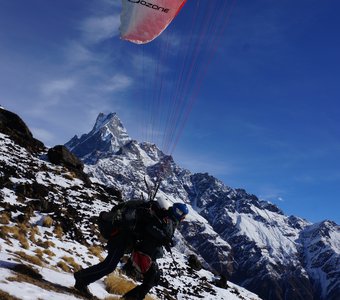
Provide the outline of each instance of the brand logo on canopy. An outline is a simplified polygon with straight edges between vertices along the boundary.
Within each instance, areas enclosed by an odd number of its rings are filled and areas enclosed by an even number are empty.
[[[171,10],[169,8],[165,8],[149,2],[142,0],[128,0],[129,2],[137,4],[143,5],[152,9],[160,11],[166,13],[167,13]]]

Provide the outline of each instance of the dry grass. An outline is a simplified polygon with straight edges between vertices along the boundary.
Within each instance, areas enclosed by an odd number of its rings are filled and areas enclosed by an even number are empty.
[[[21,258],[33,264],[40,266],[44,265],[43,264],[41,260],[38,256],[32,256],[27,254],[23,251],[16,251],[15,254],[16,254]]]
[[[127,292],[134,288],[136,285],[134,282],[122,276],[115,272],[107,277],[104,282],[105,282],[106,288],[107,291],[112,294],[123,295]]]
[[[7,240],[7,236],[6,235],[3,231],[3,226],[0,226],[0,239]]]
[[[8,281],[17,282],[24,282],[29,283],[47,291],[53,292],[64,293],[65,295],[65,299],[68,299],[67,295],[70,291],[70,289],[54,283],[44,280],[37,270],[32,269],[31,267],[27,267],[26,265],[18,265],[12,270],[16,272],[16,274],[12,277],[8,277],[7,279]],[[0,293],[0,300],[5,299],[7,300],[6,298],[2,298]],[[9,298],[8,300],[13,300]],[[44,299],[40,298],[38,298],[42,300]],[[45,297],[44,300],[46,300]]]
[[[30,228],[23,223],[19,223],[19,224],[15,226],[18,226],[20,232],[23,234],[27,235],[30,230]]]
[[[49,259],[51,256],[55,256],[56,255],[52,252],[48,250],[48,251],[52,253],[54,255],[48,255],[46,253],[46,249],[43,250],[39,248],[37,248],[34,250],[36,257],[37,257],[45,264],[49,264],[49,262],[46,258],[47,255],[48,257]]]
[[[6,225],[10,223],[10,213],[6,212],[4,212],[0,214],[0,223]]]
[[[23,224],[18,224],[18,233],[13,236],[15,238],[19,241],[23,249],[29,249],[29,243],[27,239],[27,237],[29,230],[27,226]]]
[[[27,234],[28,236],[29,228],[25,226],[27,225],[21,224],[19,224],[18,227],[19,227],[19,231],[17,236],[16,237],[19,242],[20,242],[21,246],[25,249],[29,249],[29,243],[27,239]]]
[[[28,236],[29,234],[29,240],[33,242],[34,243],[36,243],[36,235],[40,235],[40,234],[39,230],[37,226],[30,228],[29,232]]]
[[[45,216],[43,222],[42,226],[45,227],[46,227],[50,228],[53,224],[54,221],[53,220],[50,216]]]
[[[6,240],[8,240],[9,235],[10,236],[15,239],[19,241],[22,247],[22,248],[27,249],[29,248],[29,243],[26,237],[27,232],[28,230],[26,226],[21,224],[18,226],[1,226],[0,229],[0,237]]]
[[[27,249],[29,249],[29,243],[25,235],[21,234],[17,237],[17,239],[20,243],[22,247],[22,248]]]
[[[35,252],[37,257],[42,260],[43,258],[44,253],[43,252],[41,249],[38,248],[33,251]]]
[[[57,264],[57,266],[63,270],[64,271],[68,273],[71,273],[71,270],[69,266],[63,261],[59,261]]]
[[[43,252],[45,254],[49,256],[50,257],[56,256],[55,255],[52,251],[48,249],[44,249]]]
[[[36,234],[34,230],[31,230],[29,234],[29,239],[32,243],[36,243]]]
[[[3,300],[20,300],[20,299],[13,296],[12,296],[6,292],[1,290],[0,291],[0,299]]]
[[[81,269],[80,265],[75,262],[73,257],[62,256],[64,257],[61,258],[70,266],[71,266],[74,272],[79,271]]]
[[[60,225],[56,225],[58,226],[55,226],[54,231],[53,231],[56,236],[58,239],[62,239],[62,238],[64,234],[62,227]]]
[[[107,292],[113,294],[119,295],[123,295],[134,288],[136,285],[133,281],[119,274],[118,272],[115,272],[110,275],[104,280],[106,287]],[[147,300],[156,300],[159,299],[148,294],[144,299]],[[119,297],[111,296],[104,299],[107,300],[115,300],[120,299]]]
[[[5,226],[0,226],[0,238],[4,240],[8,241],[8,234],[11,232],[9,232],[11,227]]]
[[[36,240],[36,245],[41,247],[45,249],[48,249],[50,247],[55,247],[55,245],[52,241],[46,240],[47,241],[42,241],[40,238],[37,242]]]
[[[93,255],[99,258],[100,262],[101,260],[102,262],[103,258],[101,255],[103,251],[103,248],[99,246],[90,246],[88,249],[89,252]]]
[[[12,235],[10,236],[14,237],[19,235],[19,228],[16,226],[1,226],[0,229],[1,233],[5,236],[7,236]]]

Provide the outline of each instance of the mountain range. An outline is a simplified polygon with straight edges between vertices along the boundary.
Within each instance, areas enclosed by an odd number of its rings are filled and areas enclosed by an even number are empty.
[[[263,201],[241,189],[234,189],[206,173],[193,173],[177,165],[171,156],[164,154],[156,145],[131,139],[116,113],[99,115],[92,130],[79,138],[76,136],[65,145],[86,164],[86,171],[89,175],[105,185],[113,187],[121,191],[125,200],[137,198],[148,193],[144,180],[149,182],[148,186],[157,185],[158,178],[162,180],[157,196],[166,199],[170,202],[185,202],[190,208],[190,216],[185,222],[181,232],[181,237],[191,250],[195,252],[212,271],[227,277],[231,281],[252,291],[264,299],[324,299],[331,300],[340,299],[340,226],[329,220],[314,224],[296,216],[286,216],[276,205]]]
[[[314,224],[296,216],[286,216],[276,205],[263,201],[241,189],[235,189],[206,173],[193,173],[177,165],[171,156],[165,154],[154,144],[131,139],[116,113],[99,115],[92,130],[80,137],[76,136],[66,143],[49,149],[35,139],[23,121],[13,113],[0,108],[0,245],[1,249],[0,270],[3,279],[0,285],[0,299],[41,299],[38,295],[43,289],[56,299],[80,299],[71,288],[73,283],[72,272],[101,259],[95,255],[89,255],[89,251],[103,242],[94,223],[101,210],[105,210],[120,202],[147,196],[149,190],[160,184],[156,198],[170,203],[183,202],[189,206],[189,215],[175,236],[176,242],[174,254],[181,277],[174,271],[172,259],[167,257],[158,261],[164,273],[160,286],[152,290],[152,295],[158,299],[229,299],[311,299],[338,300],[340,293],[340,226],[329,220]],[[32,298],[20,298],[20,293],[28,287],[21,282],[32,284],[32,276],[38,276],[39,292],[31,293]],[[98,298],[109,297],[102,280],[91,287]],[[45,220],[49,217],[53,219],[52,225],[46,227]],[[30,266],[30,272],[22,272],[22,265]],[[36,255],[40,259],[38,266],[32,260]],[[103,248],[99,256],[106,254]]]

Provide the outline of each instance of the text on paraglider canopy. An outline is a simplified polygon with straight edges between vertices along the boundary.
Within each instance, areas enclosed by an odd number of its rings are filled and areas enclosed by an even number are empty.
[[[142,0],[128,0],[129,2],[137,4],[143,5],[152,9],[160,11],[166,13],[167,13],[171,10],[169,8],[165,8],[149,2]]]

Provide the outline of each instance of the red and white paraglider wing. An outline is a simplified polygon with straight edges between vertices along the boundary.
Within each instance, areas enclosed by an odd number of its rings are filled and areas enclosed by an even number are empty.
[[[161,34],[176,16],[183,6],[186,1],[187,0],[122,0],[123,8],[121,16],[121,25],[120,30],[122,39],[130,41],[139,44],[147,43],[151,41]]]

